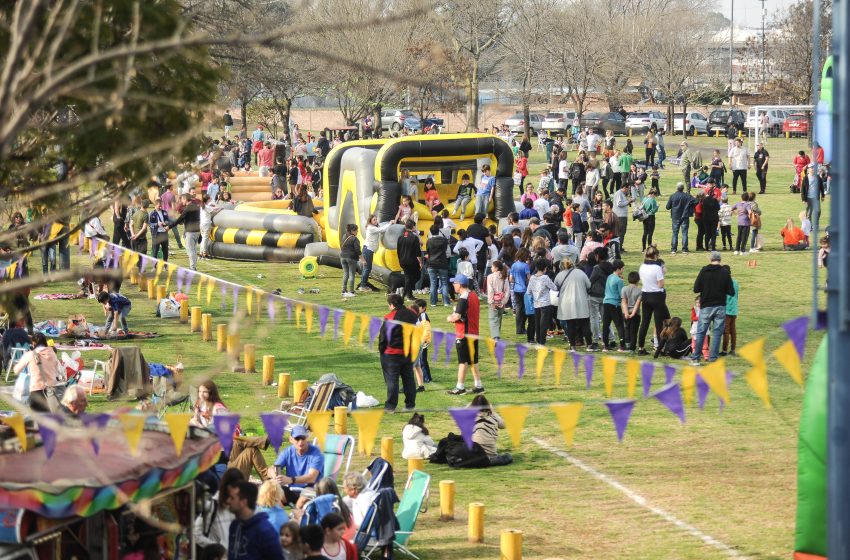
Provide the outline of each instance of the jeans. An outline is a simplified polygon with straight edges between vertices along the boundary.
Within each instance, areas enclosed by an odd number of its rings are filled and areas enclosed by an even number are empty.
[[[747,184],[746,186],[747,178],[747,169],[741,170],[733,170],[733,193],[737,193],[737,186],[739,177],[741,179],[743,192],[747,192]]]
[[[487,214],[488,210],[490,197],[490,193],[483,194],[479,194],[476,196],[475,209],[475,213],[482,213]]]
[[[525,326],[527,322],[524,305],[524,298],[525,292],[513,292],[512,299],[515,316],[516,331],[515,334],[520,335],[525,334],[526,330]]]
[[[610,192],[613,194],[622,187],[622,172],[613,172],[612,181],[612,186]]]
[[[365,265],[362,267],[360,284],[359,287],[367,287],[370,273],[372,268],[374,252],[367,247],[363,246],[362,255],[365,261]]]
[[[461,197],[455,200],[453,212],[454,213],[460,212],[459,219],[461,220],[465,219],[466,208],[471,201],[471,197]],[[477,203],[476,205],[476,212],[477,210]]]
[[[648,146],[645,150],[646,154],[645,158],[647,167],[650,168],[653,166],[655,158],[655,147],[649,148]]]
[[[617,234],[620,239],[621,247],[622,251],[625,247],[625,236],[627,231],[629,219],[627,215],[626,217],[617,217]]]
[[[168,261],[169,253],[169,244],[167,232],[157,233],[153,239],[153,245],[151,255],[154,258],[160,258],[158,255],[161,249],[162,253],[162,260]]]
[[[632,198],[640,204],[642,203],[644,196],[645,185],[642,183],[638,185],[633,185],[630,187],[630,191]]]
[[[502,319],[505,312],[505,308],[495,308],[488,305],[488,316],[491,338],[500,339]]]
[[[666,158],[666,150],[663,145],[659,145],[656,148],[658,153],[657,160],[658,167],[662,169],[664,168],[663,163]]]
[[[67,236],[60,239],[58,243],[58,251],[60,263],[59,264],[61,270],[70,270],[70,246],[69,241]]]
[[[184,231],[184,243],[188,256],[191,270],[196,270],[198,257],[198,232],[194,232]]]
[[[127,321],[127,317],[131,310],[132,306],[130,305],[123,308],[119,312],[119,319],[121,326],[125,333],[129,331]],[[114,318],[114,313],[110,312],[107,317],[106,324],[106,330],[109,331],[112,326]]]
[[[385,410],[395,410],[398,404],[399,390],[399,378],[403,389],[405,403],[405,408],[411,409],[415,408],[416,400],[416,391],[417,387],[414,375],[412,362],[405,355],[389,354],[381,354],[380,359],[384,378],[387,389],[387,398],[384,406]]]
[[[625,337],[622,311],[620,306],[612,304],[603,304],[602,340],[605,348],[609,347],[609,332],[612,321],[618,333],[621,348],[625,348]]]
[[[342,293],[353,292],[357,270],[357,259],[342,258],[340,259],[343,272],[342,289]],[[350,284],[350,289],[346,288]]]
[[[50,271],[57,271],[56,250],[56,243],[53,244],[46,245],[41,248],[42,266],[42,271],[45,275]]]
[[[642,318],[638,335],[638,348],[644,349],[646,335],[649,328],[649,323],[654,320],[655,332],[660,344],[663,321],[670,318],[670,314],[666,304],[666,292],[642,292],[641,296]]]
[[[754,249],[756,247],[757,241],[757,237],[759,232],[759,228],[752,228],[751,231],[751,238],[750,249]]]
[[[434,307],[437,303],[437,298],[438,288],[442,295],[444,305],[450,305],[450,298],[448,288],[448,269],[438,269],[430,267],[429,266],[428,271],[430,282],[430,305]]]
[[[179,231],[179,227],[180,226],[176,225],[171,228],[171,229],[178,246],[178,248],[182,249],[184,248]]]
[[[589,309],[590,313],[589,318],[589,325],[592,335],[593,343],[595,343],[602,337],[601,332],[601,327],[603,304],[603,297],[588,296],[589,304]]]
[[[738,233],[736,241],[735,250],[739,252],[743,252],[746,250],[747,242],[749,236],[750,226],[744,226],[738,225]]]
[[[576,346],[577,338],[581,337],[584,341],[586,346],[590,346],[593,342],[591,338],[591,332],[588,319],[586,318],[581,318],[577,319],[565,320],[564,330],[566,331],[570,347],[573,348]]]
[[[652,245],[652,241],[655,227],[655,215],[648,216],[643,222],[642,249],[645,251],[647,247]]]
[[[688,239],[689,219],[686,217],[680,220],[673,220],[672,225],[673,228],[672,235],[671,251],[678,251],[679,231],[681,228],[682,242],[682,251],[688,252]]]
[[[535,308],[534,313],[534,319],[537,344],[546,345],[548,331],[551,325],[553,306],[546,305],[546,306]]]
[[[709,325],[711,325],[711,346],[710,350],[709,361],[712,362],[717,359],[721,341],[725,326],[726,310],[725,305],[720,306],[704,307],[700,310],[698,327],[695,340],[694,351],[691,357],[692,360],[698,360],[700,356],[706,335],[709,330]]]

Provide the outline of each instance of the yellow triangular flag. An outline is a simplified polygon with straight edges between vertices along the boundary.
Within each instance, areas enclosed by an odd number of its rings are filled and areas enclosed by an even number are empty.
[[[509,434],[514,447],[520,447],[521,435],[530,407],[526,405],[501,405],[496,408],[504,423]]]
[[[745,375],[746,380],[755,394],[761,398],[766,408],[770,409],[772,405],[770,401],[769,394],[767,374],[766,368],[762,366],[755,366],[748,371]]]
[[[170,435],[175,447],[176,454],[179,458],[182,452],[182,448],[186,437],[188,428],[192,415],[188,413],[165,413],[164,419],[169,428]]]
[[[311,334],[313,327],[314,309],[312,305],[306,305],[305,308],[306,332]]]
[[[495,350],[496,340],[491,337],[485,338],[485,342],[491,357],[495,362],[496,359],[495,354]]]
[[[537,348],[536,365],[536,379],[538,383],[540,382],[542,377],[542,373],[544,366],[546,358],[549,352],[548,348],[545,346],[541,346]]]
[[[12,428],[18,438],[23,451],[27,451],[28,447],[28,442],[25,427],[25,420],[23,416],[15,412],[12,416],[4,417],[0,417],[0,421],[6,424]]]
[[[167,295],[169,292],[170,284],[173,274],[175,271],[177,267],[172,265],[168,265],[167,268],[167,274],[165,290]]]
[[[301,322],[301,318],[303,311],[303,305],[301,304],[297,304],[296,303],[295,308],[296,328],[300,328]]]
[[[329,428],[329,424],[333,413],[330,411],[316,411],[307,413],[307,423],[317,440],[320,450],[324,450],[325,441]]]
[[[206,300],[207,306],[211,304],[212,295],[215,287],[215,279],[211,276],[207,278],[206,295]]]
[[[724,404],[728,404],[729,400],[729,394],[726,379],[726,368],[724,359],[720,359],[703,367],[699,372],[703,379],[712,391],[716,394],[723,400]]]
[[[602,366],[604,383],[606,396],[610,398],[613,393],[614,378],[616,373],[617,362],[614,358],[608,357],[602,357]]]
[[[17,262],[16,262],[11,265],[7,267],[7,273],[6,277],[9,278],[14,278],[17,267]]]
[[[418,359],[420,351],[422,345],[422,341],[424,334],[424,327],[420,325],[414,327],[411,338],[411,360],[415,361]]]
[[[575,403],[553,403],[549,405],[551,409],[555,414],[558,420],[565,441],[568,446],[572,445],[575,432],[583,405],[580,401]]]
[[[413,333],[414,325],[409,323],[401,323],[403,343],[404,356],[410,357],[411,353],[411,338]]]
[[[681,384],[684,396],[685,404],[688,405],[692,402],[696,383],[696,368],[692,366],[685,366],[682,370],[682,379]]]
[[[350,340],[352,335],[353,329],[356,319],[356,315],[349,311],[345,311],[343,319],[343,343],[347,346],[350,344]]]
[[[370,319],[370,316],[367,314],[361,314],[359,315],[361,322],[358,338],[358,342],[362,345],[364,342],[364,338],[367,332]]]
[[[253,307],[253,288],[250,286],[246,286],[246,305],[247,315],[250,316],[252,315]]]
[[[128,251],[124,251],[121,256],[121,260],[120,265],[124,274],[128,274],[131,260],[133,256],[139,254],[134,252]]]
[[[133,456],[139,456],[139,445],[144,427],[146,416],[141,414],[121,414],[118,418],[122,426],[122,430],[126,439],[128,445]]]
[[[627,385],[627,395],[631,400],[634,396],[640,369],[640,362],[637,360],[631,359],[626,361]]]
[[[765,337],[761,337],[753,341],[738,349],[738,355],[746,360],[754,367],[765,366],[764,349]]]
[[[158,260],[155,269],[155,274],[154,283],[157,284],[159,283],[160,277],[162,273],[163,267],[165,266],[165,262],[160,260],[159,262]]]
[[[204,282],[204,278],[202,275],[199,279],[197,287],[197,300],[199,304],[202,303],[203,292]]]
[[[142,256],[138,253],[133,252],[130,262],[130,267],[133,268],[137,268],[140,260]]]
[[[803,386],[803,379],[799,355],[793,342],[789,339],[772,353],[772,354],[783,366],[795,382],[799,385]]]
[[[262,290],[255,288],[253,290],[255,295],[256,305],[256,309],[257,317],[261,319],[262,313],[262,302],[268,300],[265,297],[266,293]]]
[[[356,410],[351,413],[352,418],[356,421],[358,428],[358,440],[362,447],[361,449],[366,456],[370,456],[374,447],[375,441],[380,423],[384,412],[381,408],[371,410]]]
[[[557,349],[552,349],[553,356],[555,383],[556,385],[560,385],[563,365],[567,355],[565,350]]]
[[[471,358],[475,364],[478,360],[475,360],[475,349],[474,342],[477,338],[472,335],[466,335],[465,338],[467,342],[470,359]]]

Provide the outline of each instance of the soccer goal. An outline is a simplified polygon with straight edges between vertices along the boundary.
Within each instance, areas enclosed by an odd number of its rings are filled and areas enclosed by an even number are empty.
[[[762,142],[768,147],[771,138],[778,137],[795,137],[810,138],[814,116],[814,107],[810,105],[757,105],[750,108],[747,114],[746,128],[750,131],[748,143],[750,153],[755,152],[757,142]]]

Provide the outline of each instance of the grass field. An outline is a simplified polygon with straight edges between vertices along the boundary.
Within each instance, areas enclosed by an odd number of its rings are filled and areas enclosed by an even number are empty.
[[[525,558],[721,558],[736,554],[753,558],[788,558],[792,552],[796,495],[797,428],[802,391],[773,359],[768,363],[773,410],[766,410],[741,377],[732,381],[730,406],[719,412],[716,397],[710,396],[704,411],[691,406],[683,426],[655,400],[639,400],[623,443],[618,443],[608,414],[598,365],[593,387],[586,392],[583,379],[574,379],[568,358],[563,383],[555,387],[550,365],[539,383],[532,373],[518,381],[515,358],[509,351],[502,379],[497,381],[493,361],[486,355],[481,365],[488,397],[494,404],[531,404],[583,400],[585,405],[572,448],[566,448],[553,414],[545,407],[531,409],[520,449],[512,449],[505,433],[500,446],[515,453],[511,466],[484,470],[452,470],[440,465],[425,465],[433,477],[429,511],[421,515],[411,547],[422,558],[499,558],[499,531],[510,527],[524,531]],[[788,194],[794,153],[804,147],[802,141],[775,139],[768,146],[772,156],[767,195],[757,198],[763,211],[765,251],[754,256],[722,255],[741,285],[738,346],[765,335],[768,353],[785,341],[780,323],[810,311],[812,266],[811,253],[782,252],[778,233],[788,216],[795,218],[802,208],[799,195]],[[230,373],[221,354],[175,320],[156,320],[152,303],[127,282],[125,290],[134,301],[130,328],[159,331],[164,336],[140,344],[148,361],[173,363],[180,355],[191,380],[213,374],[230,409],[244,415],[242,426],[258,432],[260,412],[278,408],[275,388],[262,387],[259,375]],[[278,370],[312,381],[328,371],[383,402],[385,391],[376,351],[355,344],[347,348],[337,341],[296,330],[280,309],[276,324],[264,318],[239,324],[242,341],[256,343],[258,356],[274,353]],[[342,301],[339,296],[342,271],[324,266],[315,280],[301,280],[295,266],[217,261],[200,261],[199,270],[221,278],[270,291],[281,287],[285,296],[375,315],[386,313],[385,298],[380,292]],[[668,266],[668,304],[673,314],[687,319],[693,301],[692,282],[707,259],[707,253],[669,256],[670,218],[664,211],[658,213],[656,239]],[[470,397],[451,397],[444,392],[454,384],[456,364],[431,363],[434,380],[417,400],[435,440],[456,428],[446,408],[468,404]],[[100,322],[101,308],[91,300],[34,302],[35,320],[64,317],[79,311]],[[466,543],[467,503],[482,502],[486,505],[486,534],[483,546]],[[564,450],[584,465],[615,480],[667,514],[666,518],[640,505],[615,488],[550,450]],[[439,480],[457,481],[456,520],[439,521]],[[408,415],[385,416],[378,436],[395,436],[397,473],[405,469],[401,459],[401,431]],[[637,223],[630,223],[626,272],[636,269],[640,261]],[[677,167],[663,172],[661,208],[680,177]],[[731,548],[726,550],[671,522],[670,515]],[[231,318],[230,305],[222,312],[216,292],[210,309],[217,323]],[[725,139],[700,138],[690,140],[704,149],[725,148]],[[808,368],[821,333],[809,337],[803,369]],[[434,327],[446,329],[446,309],[430,310]],[[76,286],[68,283],[45,286],[35,292],[69,292]],[[614,396],[625,396],[625,373],[620,367]],[[530,172],[538,173],[543,160],[535,149]],[[95,397],[93,406],[99,410],[118,406]],[[729,368],[742,373],[746,362],[731,358]],[[357,456],[351,468],[361,469],[370,459]],[[178,252],[174,262],[187,265],[185,252]],[[675,153],[676,140],[668,137],[668,151]],[[755,268],[746,267],[748,259],[758,262]],[[508,327],[505,337],[517,341]]]

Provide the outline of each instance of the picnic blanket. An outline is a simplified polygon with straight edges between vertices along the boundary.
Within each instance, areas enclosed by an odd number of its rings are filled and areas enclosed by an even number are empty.
[[[56,293],[54,294],[39,294],[34,296],[34,300],[65,300],[86,299],[88,296],[85,294],[78,293],[74,294],[62,293]]]
[[[63,340],[75,340],[88,342],[104,340],[112,341],[116,341],[138,339],[146,339],[157,338],[163,335],[155,332],[137,332],[133,331],[118,335],[112,335],[99,337],[90,333],[85,335],[75,335],[65,331],[59,335],[59,338]]]

